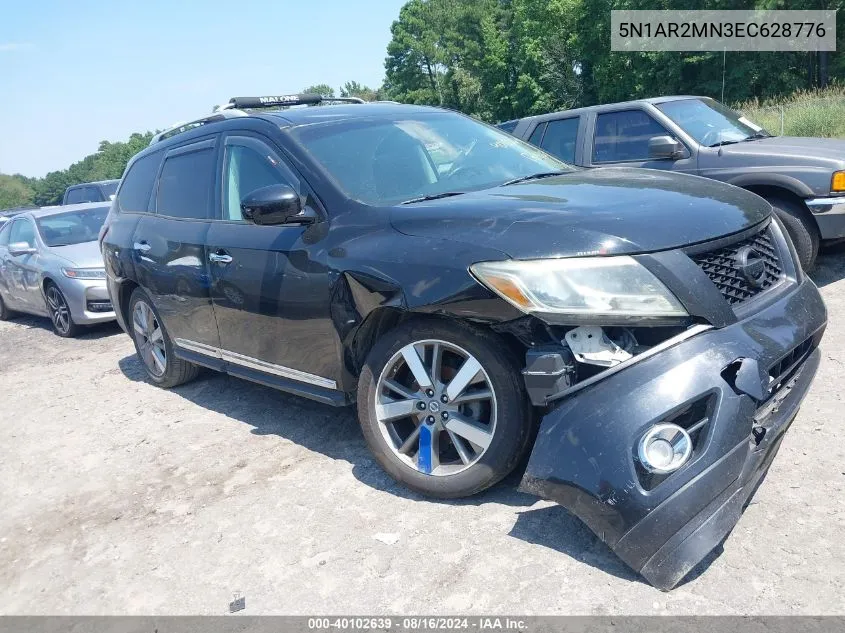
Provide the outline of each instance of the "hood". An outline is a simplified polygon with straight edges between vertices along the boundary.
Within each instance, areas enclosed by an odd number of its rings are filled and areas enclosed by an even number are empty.
[[[433,201],[400,206],[391,210],[391,222],[398,231],[411,235],[433,237],[494,248],[516,259],[581,256],[600,254],[632,254],[670,249],[735,233],[766,219],[771,213],[770,205],[754,194],[713,180],[654,170],[623,168],[602,168],[575,172],[542,180],[499,187]]]
[[[99,249],[98,241],[94,241],[65,246],[49,247],[50,252],[69,261],[74,267],[83,268],[104,268],[102,254]]]
[[[755,157],[754,166],[769,165],[797,164],[830,166],[833,170],[845,168],[845,140],[822,138],[814,138],[777,136],[725,145],[721,147],[723,156]],[[756,157],[762,158],[766,162],[760,162]]]

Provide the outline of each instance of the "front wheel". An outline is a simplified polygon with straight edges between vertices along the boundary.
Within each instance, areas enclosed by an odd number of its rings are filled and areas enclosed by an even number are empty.
[[[811,214],[799,205],[791,201],[775,197],[771,197],[766,199],[772,205],[776,215],[784,225],[794,246],[803,270],[807,272],[812,270],[818,253],[820,242],[819,230]]]
[[[526,452],[532,421],[531,410],[516,362],[503,343],[490,333],[458,322],[416,319],[408,321],[386,334],[370,351],[359,379],[358,396],[358,413],[364,436],[377,461],[392,477],[412,490],[432,497],[451,498],[469,496],[490,487],[512,471]]]
[[[81,328],[73,320],[67,301],[58,286],[49,281],[45,292],[47,307],[51,320],[54,333],[61,337],[70,338],[77,336],[80,332]]]

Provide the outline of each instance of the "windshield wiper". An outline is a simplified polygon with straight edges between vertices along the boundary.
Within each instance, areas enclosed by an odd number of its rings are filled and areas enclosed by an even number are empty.
[[[554,171],[550,172],[542,172],[517,178],[504,182],[501,186],[505,186],[533,180],[536,180],[569,173],[565,171]]]
[[[431,194],[410,199],[404,201],[398,204],[403,205],[426,201],[435,200],[453,196],[462,195],[466,192],[458,191],[448,191],[444,192],[435,194]]]
[[[760,130],[750,135],[745,139],[746,141],[772,137],[772,135],[764,130]]]
[[[708,145],[708,147],[713,148],[743,142],[748,139],[744,139],[740,140],[734,140],[722,141]]]

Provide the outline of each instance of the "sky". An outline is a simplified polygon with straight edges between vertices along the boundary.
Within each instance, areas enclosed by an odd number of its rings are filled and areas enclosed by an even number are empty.
[[[234,96],[258,96],[298,92],[307,86],[324,82],[337,89],[350,79],[374,88],[381,84],[391,25],[405,0],[265,0],[261,2],[227,0],[124,0],[120,1],[0,0],[0,71],[0,173],[40,177],[51,171],[62,169],[96,151],[101,140],[121,141],[132,133],[160,129],[211,112],[212,107]]]

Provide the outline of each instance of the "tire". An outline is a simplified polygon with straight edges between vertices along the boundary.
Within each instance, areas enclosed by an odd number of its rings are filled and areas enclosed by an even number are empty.
[[[45,286],[45,296],[46,308],[50,317],[53,331],[57,335],[64,338],[73,338],[81,334],[82,328],[74,322],[68,303],[61,290],[54,282],[48,282]]]
[[[0,293],[0,321],[8,320],[14,316],[14,312],[8,309]]]
[[[367,444],[381,467],[397,481],[412,490],[427,496],[446,499],[469,496],[489,488],[513,471],[525,455],[533,426],[533,414],[516,360],[501,340],[491,333],[459,322],[419,318],[404,322],[378,340],[368,355],[359,379],[357,396],[359,421]],[[453,402],[449,402],[448,386],[456,388],[461,368],[469,367],[470,356],[481,366],[470,383]],[[433,393],[426,394],[402,351],[424,349],[419,369],[431,384]],[[412,413],[385,422],[388,411],[395,413],[414,408]],[[432,381],[432,359],[436,356],[441,359],[440,368]],[[397,403],[402,409],[389,410],[384,405]],[[410,448],[403,453],[401,447],[409,443]],[[384,380],[392,381],[392,387],[386,387]],[[469,434],[478,444],[465,439]],[[462,372],[468,378],[471,370]]]
[[[796,250],[801,266],[805,272],[812,271],[820,245],[820,237],[818,228],[810,213],[800,205],[784,198],[770,197],[766,200],[772,205],[777,216],[784,224]]]
[[[187,361],[177,358],[173,352],[173,345],[156,308],[145,292],[141,288],[136,288],[130,298],[127,323],[139,359],[150,382],[162,388],[171,388],[193,380],[199,374],[199,367]],[[144,323],[148,323],[148,327],[144,327]]]

